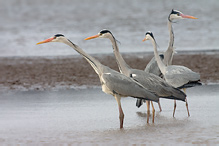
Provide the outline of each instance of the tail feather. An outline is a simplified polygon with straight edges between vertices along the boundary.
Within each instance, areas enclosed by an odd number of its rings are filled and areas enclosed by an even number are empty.
[[[139,108],[143,103],[143,99],[137,99],[136,104],[137,107]]]
[[[186,97],[186,94],[179,89],[173,87],[172,90],[172,95],[170,96],[163,96],[159,98],[164,98],[178,100],[185,101]]]
[[[176,88],[175,89],[174,87],[175,91],[173,95],[176,99],[176,100],[180,100],[185,101],[186,97],[186,94],[182,91]]]
[[[186,88],[190,88],[196,86],[201,86],[203,84],[199,81],[201,80],[197,81],[189,82],[188,83],[183,85],[177,88],[179,89]]]
[[[159,98],[171,99],[176,100],[180,100],[185,102],[185,99],[180,98],[173,96],[170,96],[166,97],[161,97]]]

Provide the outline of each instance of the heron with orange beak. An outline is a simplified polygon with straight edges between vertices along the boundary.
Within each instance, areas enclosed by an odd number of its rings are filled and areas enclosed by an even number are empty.
[[[167,65],[172,65],[173,56],[175,52],[174,41],[174,36],[172,24],[174,23],[174,21],[182,19],[197,19],[196,17],[188,15],[186,15],[181,12],[177,10],[172,10],[168,17],[168,21],[169,39],[169,44],[167,50],[163,53],[159,53],[160,58],[166,66]],[[153,57],[147,65],[144,71],[149,72],[147,73],[152,73],[156,75],[161,77],[163,76],[157,64],[155,57]],[[140,99],[137,99],[136,104],[137,107],[140,107],[143,103],[144,102]],[[162,111],[160,104],[159,105],[160,111]]]
[[[118,65],[120,72],[126,76],[133,79],[140,84],[144,86],[148,90],[153,92],[161,98],[173,99],[180,100],[184,101],[184,100],[186,96],[183,92],[178,89],[177,89],[170,85],[165,81],[159,77],[153,74],[145,72],[146,71],[131,68],[125,61],[119,51],[116,40],[112,33],[108,30],[105,30],[105,29],[101,31],[96,35],[92,36],[85,39],[86,40],[97,38],[108,38],[111,42],[113,46],[113,51],[116,58],[116,61]],[[150,101],[147,101],[147,123],[149,123],[150,107]],[[152,122],[154,123],[155,110],[152,102],[151,101],[153,117]]]
[[[157,45],[154,36],[152,32],[148,31],[147,33],[146,31],[145,38],[144,37],[143,41],[149,40],[151,41],[154,48],[154,55],[157,62],[158,66],[162,73],[164,77],[165,81],[174,87],[179,89],[183,89],[185,93],[185,89],[188,88],[202,85],[202,83],[200,81],[200,74],[195,72],[188,68],[184,66],[176,65],[165,65],[158,54]],[[186,105],[188,116],[190,116],[187,99],[186,97]],[[174,118],[176,107],[176,100],[174,100],[174,107],[173,116]]]
[[[120,128],[123,128],[124,116],[124,115],[121,104],[121,98],[124,97],[130,96],[131,97],[144,99],[146,100],[158,102],[158,101],[160,97],[153,92],[147,89],[143,86],[131,78],[127,77],[124,75],[102,64],[96,59],[83,51],[80,47],[73,43],[63,35],[61,34],[57,34],[52,37],[38,43],[36,44],[40,44],[52,42],[60,42],[65,44],[71,47],[81,55],[85,58],[85,59],[92,67],[95,71],[99,77],[102,88],[102,91],[106,93],[106,94],[110,94],[114,96],[117,102],[119,110]],[[186,100],[184,95],[182,100]]]

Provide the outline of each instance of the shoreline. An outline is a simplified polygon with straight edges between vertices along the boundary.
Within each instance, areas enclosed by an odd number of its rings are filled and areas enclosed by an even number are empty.
[[[0,90],[45,90],[65,88],[77,88],[83,86],[89,87],[96,86],[100,86],[99,79],[97,75],[89,64],[81,56],[77,55],[71,56],[64,56],[46,57],[42,56],[38,57],[0,57]],[[174,55],[173,64],[178,65],[184,65],[192,70],[201,74],[201,82],[205,84],[210,83],[219,83],[219,56],[217,53],[213,53],[185,54],[181,52]],[[153,54],[139,53],[122,53],[125,60],[130,67],[143,70],[147,64],[153,56]],[[114,55],[112,54],[96,54],[92,55],[97,59],[103,64],[108,66],[113,69],[118,71],[118,68],[115,59]]]

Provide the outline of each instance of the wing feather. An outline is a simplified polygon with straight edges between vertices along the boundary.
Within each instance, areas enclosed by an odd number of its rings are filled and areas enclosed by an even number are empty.
[[[104,80],[104,84],[112,91],[116,92],[116,93],[121,95],[124,96],[129,96],[133,97],[142,98],[148,100],[150,100],[158,102],[159,98],[157,95],[149,91],[141,85],[130,78],[123,75],[119,73],[113,72],[109,73],[106,74],[106,73],[102,75],[102,79]]]
[[[165,77],[166,81],[175,87],[179,87],[183,85],[189,83],[187,82],[191,82],[200,80],[200,74],[199,74],[195,72],[194,72],[188,68],[183,66],[171,65],[166,68],[166,72]]]
[[[186,96],[183,92],[178,89],[175,88],[159,77],[153,74],[147,73],[143,71],[139,70],[132,69],[131,74],[135,74],[135,76],[132,76],[132,78],[141,84],[150,91],[153,92],[154,92],[159,96],[163,98],[167,98],[183,100],[184,101]]]

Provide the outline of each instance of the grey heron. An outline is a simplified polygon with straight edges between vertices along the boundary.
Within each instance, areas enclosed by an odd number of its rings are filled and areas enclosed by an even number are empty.
[[[173,10],[172,8],[172,10],[168,17],[168,22],[169,38],[169,42],[167,50],[163,53],[158,54],[165,65],[172,65],[172,61],[174,53],[174,45],[173,47],[174,41],[174,35],[172,25],[173,21],[179,19],[196,19],[198,18],[188,15],[186,15],[181,12],[177,10]],[[152,73],[158,76],[161,76],[162,74],[158,66],[155,58],[153,57],[147,65],[145,69],[146,72]],[[137,99],[136,104],[136,106],[140,107],[142,105],[142,101],[141,99]],[[160,104],[159,105],[160,111],[162,111]]]
[[[60,42],[68,45],[78,52],[79,54],[83,56],[92,67],[95,71],[99,77],[102,88],[102,91],[106,93],[106,94],[110,94],[114,96],[117,102],[119,110],[120,128],[124,128],[123,127],[124,114],[121,106],[121,97],[125,97],[130,96],[136,98],[141,98],[147,100],[158,102],[159,98],[159,96],[154,93],[153,92],[148,90],[140,84],[134,80],[108,67],[103,65],[97,60],[83,51],[80,47],[73,43],[63,35],[61,34],[57,34],[52,37],[38,43],[36,44],[39,44],[51,42]],[[185,100],[185,94],[182,94],[181,100]]]
[[[157,62],[159,68],[164,77],[165,81],[169,82],[168,83],[176,88],[182,89],[191,87],[201,85],[200,80],[200,74],[195,72],[188,68],[184,66],[174,65],[165,65],[163,61],[160,59],[157,48],[157,44],[154,37],[152,32],[148,31],[147,33],[146,31],[145,37],[142,41],[151,40],[152,43],[154,48],[154,55]],[[188,116],[190,116],[189,112],[187,98],[186,101],[186,106],[188,114]],[[176,106],[176,100],[174,100],[174,106],[173,117],[174,117]],[[185,93],[185,90],[184,91]]]
[[[134,69],[131,68],[125,61],[119,51],[116,40],[112,33],[108,30],[105,30],[105,29],[101,31],[96,35],[92,36],[85,39],[86,40],[97,38],[108,38],[111,42],[113,46],[113,50],[120,72],[126,76],[131,78],[133,79],[142,85],[149,90],[155,93],[162,98],[175,99],[180,100],[184,100],[184,99],[186,96],[183,92],[178,89],[177,89],[170,85],[165,81],[159,77],[153,74],[148,73],[142,70]],[[149,113],[150,115],[149,108],[149,103],[151,102],[147,102],[148,111],[147,122],[148,124],[149,120]],[[152,102],[153,118],[152,122],[154,122],[154,114],[155,110],[154,109],[152,101],[151,104]]]

